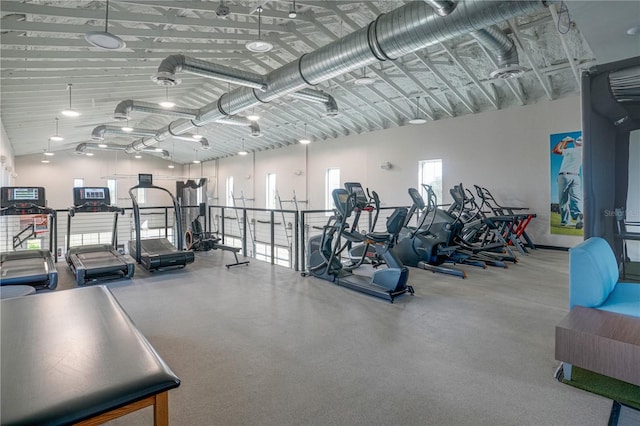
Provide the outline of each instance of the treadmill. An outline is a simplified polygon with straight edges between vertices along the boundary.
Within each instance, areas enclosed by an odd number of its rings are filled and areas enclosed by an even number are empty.
[[[79,286],[104,280],[130,278],[134,275],[135,263],[131,257],[120,253],[116,250],[117,244],[117,226],[119,214],[124,214],[124,210],[110,204],[110,198],[109,187],[75,187],[73,191],[73,207],[69,208],[67,226],[67,245],[66,260],[76,279],[76,284]],[[114,212],[114,218],[111,244],[96,244],[70,247],[71,236],[71,226],[72,218],[78,213],[104,213],[106,212]]]
[[[167,189],[153,185],[152,174],[138,174],[138,185],[129,189],[129,194],[132,200],[134,216],[135,236],[135,240],[129,241],[129,254],[140,264],[149,271],[160,270],[169,268],[184,267],[188,264],[194,262],[195,257],[193,251],[184,251],[181,210],[178,200]],[[176,242],[175,246],[166,238],[141,239],[141,229],[140,210],[135,193],[139,188],[154,189],[166,192],[172,199],[175,221],[176,232],[173,234]]]
[[[1,187],[0,216],[48,215],[48,223],[51,234],[49,240],[49,250],[25,250],[0,253],[0,285],[29,285],[39,289],[55,289],[58,281],[58,275],[55,265],[56,260],[51,256],[54,251],[54,243],[57,237],[56,230],[56,211],[45,206],[46,205],[45,190],[41,187]],[[27,239],[36,234],[35,224],[31,224],[13,237],[13,249],[20,247]]]

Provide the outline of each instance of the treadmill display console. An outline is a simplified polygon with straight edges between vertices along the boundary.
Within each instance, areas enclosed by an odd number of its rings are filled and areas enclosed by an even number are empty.
[[[81,212],[88,212],[109,211],[110,203],[110,193],[108,187],[77,187],[73,189],[73,200],[76,211]]]
[[[80,197],[83,200],[106,200],[108,197],[108,188],[78,188]]]
[[[9,207],[22,209],[28,206],[45,206],[45,197],[44,188],[40,187],[3,187],[1,195],[1,204],[2,208],[9,208]]]
[[[355,197],[356,208],[363,209],[368,205],[368,199],[363,188],[360,183],[354,182],[345,182],[345,188],[351,193],[355,193]]]

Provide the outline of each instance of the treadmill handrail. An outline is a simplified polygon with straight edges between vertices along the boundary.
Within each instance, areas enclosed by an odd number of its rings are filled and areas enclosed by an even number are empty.
[[[150,188],[160,190],[166,192],[170,197],[172,201],[174,209],[176,231],[177,235],[174,235],[175,241],[177,242],[176,247],[179,251],[184,251],[181,212],[180,202],[175,198],[171,192],[165,188],[154,185],[139,185],[139,184],[130,188],[128,192],[132,201],[136,240],[136,247],[135,260],[139,263],[141,263],[141,243],[140,232],[141,228],[140,219],[140,209],[137,198],[134,194],[134,190],[141,188]]]
[[[67,229],[66,248],[67,252],[71,248],[70,244],[71,234],[71,218],[75,216],[76,213],[86,213],[109,212],[114,212],[114,222],[112,232],[112,241],[111,243],[112,247],[117,248],[117,232],[118,214],[125,215],[125,209],[102,202],[98,204],[92,202],[88,202],[77,206],[73,206],[68,209]],[[87,206],[100,208],[100,211],[91,211],[77,210]]]

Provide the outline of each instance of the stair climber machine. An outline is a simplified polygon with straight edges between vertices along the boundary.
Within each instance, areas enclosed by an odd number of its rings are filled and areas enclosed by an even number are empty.
[[[446,262],[455,264],[467,262],[469,257],[458,252],[458,246],[452,244],[453,236],[463,227],[459,221],[436,220],[438,213],[445,213],[437,208],[437,198],[431,186],[425,185],[428,196],[427,205],[418,190],[414,188],[409,188],[408,192],[413,202],[403,226],[398,236],[398,243],[393,247],[393,251],[405,265],[416,267],[426,270],[466,278],[466,272],[442,266]],[[409,224],[415,213],[419,216],[417,227],[410,227]]]
[[[393,302],[394,298],[405,293],[414,294],[413,286],[407,285],[409,273],[408,268],[404,266],[391,250],[401,229],[407,214],[407,208],[397,208],[387,220],[387,232],[371,232],[364,235],[364,242],[374,247],[377,255],[385,261],[387,268],[375,271],[371,277],[353,274],[354,267],[345,267],[339,258],[346,246],[341,243],[343,232],[349,232],[347,221],[356,207],[356,194],[341,188],[337,188],[331,193],[335,206],[334,214],[323,228],[323,234],[309,238],[307,249],[308,264],[308,274],[334,283],[344,287],[388,300]]]
[[[359,220],[362,212],[373,213],[373,217],[369,216],[370,219],[368,228],[368,232],[374,232],[380,212],[380,200],[378,194],[374,191],[370,192],[367,188],[366,194],[361,184],[357,182],[346,182],[344,185],[349,194],[354,193],[356,206],[354,210],[355,215],[349,232],[343,232],[343,237],[347,238],[348,249],[348,256],[354,265],[364,263],[369,263],[376,267],[384,262],[376,255],[375,250],[371,245],[365,243],[365,234],[361,233],[358,228]]]
[[[238,258],[238,254],[241,249],[237,247],[228,246],[220,243],[221,239],[216,236],[212,233],[204,230],[200,221],[200,217],[206,218],[206,203],[199,203],[199,215],[191,222],[190,229],[187,230],[185,234],[186,250],[201,251],[220,250],[232,252],[235,258],[235,262],[226,264],[224,266],[228,269],[235,266],[246,266],[251,262],[247,260],[241,261]]]
[[[193,251],[185,251],[183,248],[183,239],[181,213],[181,209],[178,201],[167,189],[153,185],[152,174],[139,174],[138,185],[129,189],[129,194],[132,200],[133,206],[135,233],[135,239],[129,242],[129,253],[136,261],[149,271],[180,267],[184,267],[188,264],[194,262],[195,257]],[[141,188],[158,190],[163,191],[168,194],[172,201],[176,231],[173,235],[176,242],[175,246],[166,238],[161,238],[141,239],[141,229],[140,208],[135,193]]]
[[[80,286],[89,283],[112,279],[129,278],[133,276],[135,268],[135,262],[130,256],[122,254],[117,251],[117,232],[118,216],[124,214],[124,209],[111,205],[109,187],[75,187],[73,191],[73,207],[69,208],[67,226],[67,245],[66,260],[76,279],[76,284]],[[114,213],[113,227],[111,244],[94,244],[71,247],[71,226],[72,218],[79,213]]]
[[[57,259],[52,256],[54,252],[54,243],[57,239],[56,228],[56,210],[46,207],[45,189],[41,187],[1,187],[1,199],[0,216],[45,215],[50,232],[48,250],[23,250],[0,253],[0,285],[29,285],[38,289],[55,289],[58,281],[58,273],[55,266]],[[32,223],[13,237],[13,249],[19,248],[26,240],[39,233],[34,223]]]

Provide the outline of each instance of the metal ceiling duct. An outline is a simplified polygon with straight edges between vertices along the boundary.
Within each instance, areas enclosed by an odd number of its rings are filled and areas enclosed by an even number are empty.
[[[216,123],[226,124],[240,126],[246,126],[250,128],[252,137],[261,137],[262,135],[259,125],[254,121],[252,121],[247,118],[242,116],[230,115],[220,119],[216,120]]]
[[[447,0],[425,0],[434,10],[439,16],[446,16],[452,12],[455,8],[457,3]]]
[[[175,77],[176,73],[182,71],[192,74],[240,85],[257,89],[262,91],[266,90],[266,84],[264,76],[255,73],[239,70],[226,66],[197,59],[180,54],[175,54],[164,59],[161,63],[156,74],[151,79],[159,85],[170,86],[180,84],[181,80]]]
[[[312,102],[321,103],[325,104],[326,109],[325,116],[330,117],[336,117],[339,113],[337,103],[333,97],[329,94],[325,92],[317,90],[307,89],[303,89],[296,92],[289,94],[289,96],[294,98]]]
[[[124,131],[121,127],[115,126],[101,125],[94,128],[91,134],[91,139],[100,141],[104,140],[106,134],[118,135],[131,136],[138,136],[142,137],[147,136],[151,136],[155,135],[155,130],[151,129],[147,129],[135,128],[130,131]]]
[[[130,100],[126,100],[119,103],[116,107],[114,113],[114,119],[121,120],[127,120],[131,118],[130,116],[132,111],[136,111],[178,117],[187,118],[191,119],[197,116],[198,110],[186,108],[178,107],[177,106],[170,109],[163,108],[156,104],[140,101]]]
[[[126,151],[126,145],[107,145],[92,143],[83,142],[77,145],[74,152],[76,154],[84,154],[88,150],[116,151]],[[166,150],[158,151],[153,148],[146,148],[141,151],[158,154],[161,154],[163,158],[167,159],[171,158],[170,153]]]
[[[515,44],[501,29],[495,25],[481,30],[471,32],[470,35],[494,54],[498,62],[498,68],[490,73],[491,78],[499,78],[504,79],[517,77],[523,74],[525,69],[520,67],[518,53]]]
[[[197,117],[192,120],[179,119],[169,125],[174,133],[182,133],[229,115],[233,115],[250,108],[311,86],[380,61],[394,60],[423,48],[492,26],[516,17],[534,13],[546,7],[547,2],[542,0],[512,1],[507,0],[499,1],[474,0],[461,3],[447,16],[439,16],[426,1],[408,3],[390,12],[379,16],[367,26],[305,55],[265,75],[266,87],[264,91],[241,87],[222,95],[219,99],[200,109]],[[128,146],[127,153],[143,149],[169,137],[168,126],[157,130],[155,137],[139,139]]]

